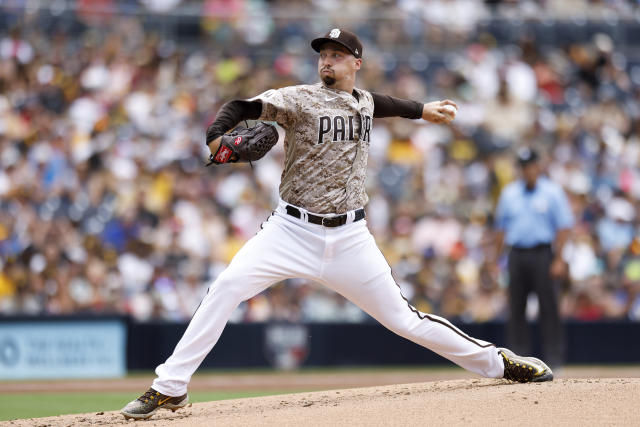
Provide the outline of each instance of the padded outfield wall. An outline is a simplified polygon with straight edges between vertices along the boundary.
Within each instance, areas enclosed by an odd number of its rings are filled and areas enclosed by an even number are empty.
[[[246,367],[279,366],[285,368],[299,366],[400,365],[450,364],[445,359],[389,331],[378,324],[273,324],[228,324],[218,343],[204,361],[201,367]],[[568,322],[565,324],[567,364],[640,364],[640,322],[596,322],[592,323]],[[128,344],[128,369],[152,369],[169,355],[186,327],[184,324],[150,323],[131,323]],[[504,323],[497,322],[457,325],[469,335],[501,345],[505,345]],[[540,355],[539,341],[534,340],[533,354]],[[533,324],[533,336],[537,335],[537,325]]]
[[[151,370],[168,357],[186,327],[186,323],[158,322],[137,322],[125,317],[4,317],[0,319],[0,379],[45,378],[119,377],[132,370]],[[227,325],[218,344],[202,363],[203,368],[239,368],[274,367],[282,369],[302,367],[377,365],[414,365],[449,364],[443,358],[387,330],[374,322],[361,324],[322,323],[318,324],[260,323]],[[566,342],[567,364],[640,364],[640,322],[566,322]],[[468,334],[504,346],[504,324],[500,322],[457,325]],[[539,342],[534,342],[533,354],[540,355]],[[533,335],[537,336],[537,326],[533,324]]]

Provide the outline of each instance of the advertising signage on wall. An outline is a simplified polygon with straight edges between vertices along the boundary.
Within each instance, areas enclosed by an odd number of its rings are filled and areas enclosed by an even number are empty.
[[[85,322],[73,321],[57,321],[51,322],[41,321],[10,321],[0,322],[0,379],[72,378],[95,378],[118,377],[126,374],[126,326],[122,320],[98,320]]]

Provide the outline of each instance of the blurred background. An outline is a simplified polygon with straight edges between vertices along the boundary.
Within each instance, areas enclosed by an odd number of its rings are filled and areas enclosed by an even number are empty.
[[[499,191],[519,174],[514,152],[525,145],[539,150],[546,173],[566,190],[577,222],[563,255],[570,268],[563,290],[561,312],[568,322],[618,321],[626,323],[640,321],[640,167],[640,5],[632,0],[540,0],[536,1],[410,0],[290,1],[264,0],[0,0],[0,314],[7,316],[124,316],[132,322],[188,321],[210,284],[274,209],[283,159],[281,143],[251,169],[247,164],[204,168],[208,152],[203,134],[221,105],[232,98],[248,98],[272,87],[317,82],[316,57],[309,40],[337,26],[357,32],[364,44],[364,64],[357,83],[360,88],[424,102],[448,97],[459,104],[459,115],[450,127],[402,119],[377,119],[372,133],[368,178],[367,222],[405,294],[419,310],[441,315],[457,323],[503,322],[506,317],[506,264],[497,272],[488,265],[493,253],[493,215]],[[363,311],[319,285],[303,280],[288,280],[242,304],[233,315],[232,323],[374,323]],[[535,298],[527,305],[531,320],[537,315]]]

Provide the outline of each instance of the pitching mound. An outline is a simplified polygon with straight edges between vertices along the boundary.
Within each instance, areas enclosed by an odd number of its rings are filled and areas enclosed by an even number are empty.
[[[209,426],[213,425],[236,426],[363,426],[484,425],[640,425],[636,400],[640,393],[640,378],[608,379],[560,379],[550,383],[532,384],[514,384],[504,380],[470,379],[314,392],[193,404],[174,413],[166,410],[158,411],[151,420],[145,422],[127,421],[117,412],[61,416],[26,420],[8,421],[6,425],[21,426],[122,425],[167,426]]]

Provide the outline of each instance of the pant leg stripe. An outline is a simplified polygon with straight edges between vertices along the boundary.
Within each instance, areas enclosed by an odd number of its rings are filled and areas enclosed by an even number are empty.
[[[210,287],[208,287],[205,296],[203,297],[192,315],[191,319],[193,319],[193,318],[198,310],[201,306],[204,300],[208,294],[210,290]]]
[[[409,308],[413,312],[422,320],[426,319],[443,325],[454,331],[457,334],[467,340],[482,348],[486,348],[488,347],[495,346],[494,344],[490,343],[483,345],[467,335],[459,329],[453,325],[447,322],[437,318],[435,318],[427,314],[422,315],[417,309],[413,307],[405,297],[401,294],[402,298],[406,301]]]
[[[421,321],[426,319],[443,325],[452,330],[457,334],[465,339],[482,348],[492,347],[491,346],[495,347],[495,344],[490,343],[483,345],[478,342],[447,321],[433,317],[427,314],[421,314],[416,308],[411,305],[409,301],[402,293],[400,286],[394,278],[394,282],[398,288],[401,296],[405,301],[410,310],[416,314]]]

